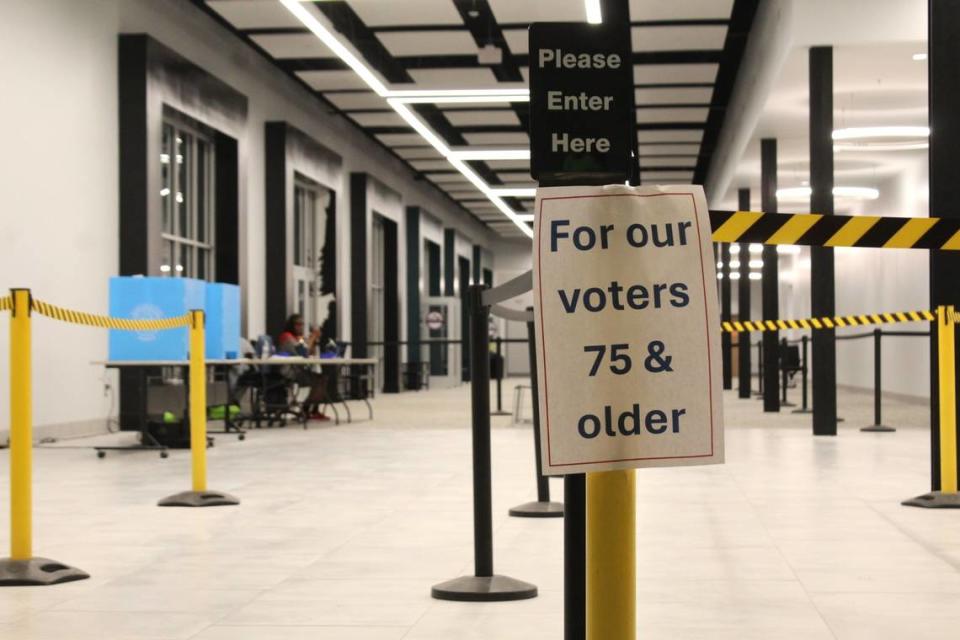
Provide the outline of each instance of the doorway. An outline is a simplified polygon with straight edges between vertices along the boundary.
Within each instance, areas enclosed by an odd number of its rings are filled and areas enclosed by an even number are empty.
[[[293,310],[302,316],[306,327],[311,330],[320,326],[326,318],[326,310],[321,298],[321,252],[325,239],[326,226],[325,214],[330,198],[329,191],[300,176],[295,176],[293,218],[293,254],[292,269],[293,291]]]

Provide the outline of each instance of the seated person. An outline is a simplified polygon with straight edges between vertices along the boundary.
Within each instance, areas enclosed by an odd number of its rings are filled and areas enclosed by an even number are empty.
[[[320,329],[312,329],[308,337],[304,337],[305,322],[300,314],[293,314],[287,320],[284,331],[279,335],[277,342],[277,355],[308,357],[314,355],[320,335]],[[303,404],[303,411],[309,419],[324,421],[330,419],[318,410],[325,401],[325,381],[323,375],[306,368],[298,367],[297,382],[302,385],[310,388],[310,392]]]

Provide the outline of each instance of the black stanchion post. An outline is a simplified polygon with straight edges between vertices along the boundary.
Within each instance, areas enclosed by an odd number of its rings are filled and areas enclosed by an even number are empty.
[[[874,346],[874,421],[872,425],[861,428],[861,431],[868,432],[893,432],[897,429],[882,424],[881,408],[882,386],[882,353],[881,349],[883,332],[879,327],[873,330]]]
[[[511,414],[502,410],[502,380],[505,369],[505,360],[502,353],[502,338],[498,336],[495,340],[495,351],[498,363],[498,368],[496,380],[496,410],[490,415],[502,416]]]
[[[584,474],[572,474],[564,477],[564,505],[565,509],[564,528],[564,640],[585,640],[586,636],[586,569],[585,564],[586,542],[586,486]]]
[[[755,399],[763,400],[764,396],[764,354],[763,343],[762,340],[757,343],[758,361],[758,390],[755,394]]]
[[[809,337],[805,335],[801,337],[801,382],[802,392],[801,397],[802,399],[800,408],[792,411],[799,414],[812,413],[808,406],[808,349]]]
[[[749,277],[749,245],[741,242],[738,246],[739,271],[738,290],[738,320],[747,321],[751,319],[751,287]],[[750,336],[750,332],[738,332],[739,383],[738,394],[739,398],[750,398],[752,382]],[[738,206],[741,211],[750,211],[750,189],[741,187],[738,191]]]
[[[538,383],[537,363],[534,322],[527,322],[528,348],[530,367],[534,442],[535,458],[535,473],[537,488],[537,501],[525,503],[509,510],[509,515],[517,517],[547,518],[552,517],[562,517],[564,512],[564,504],[550,501],[549,478],[542,474],[542,465],[540,430]]]
[[[495,575],[493,569],[491,453],[490,435],[489,342],[488,326],[490,309],[482,301],[485,285],[471,285],[467,297],[470,337],[469,348],[471,375],[473,479],[475,575],[456,578],[434,586],[430,592],[434,598],[446,600],[482,602],[528,599],[537,596],[537,586],[505,576]]]
[[[793,403],[789,402],[787,396],[788,374],[784,361],[788,352],[788,343],[786,338],[782,338],[780,342],[780,357],[781,379],[782,391],[780,405],[782,407],[790,407],[797,406]]]

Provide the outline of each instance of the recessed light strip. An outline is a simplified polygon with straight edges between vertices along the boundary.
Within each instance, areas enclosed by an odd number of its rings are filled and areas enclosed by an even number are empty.
[[[384,97],[395,112],[458,170],[528,237],[532,238],[532,230],[493,189],[461,159],[453,155],[448,145],[410,109],[403,103],[410,101],[445,99],[454,99],[468,101],[479,99],[497,99],[501,101],[507,98],[529,99],[529,92],[525,89],[494,90],[490,89],[469,90],[425,91],[390,91],[364,63],[345,46],[313,15],[300,4],[299,0],[277,0],[339,57],[379,96]]]
[[[529,160],[531,156],[530,149],[480,149],[456,149],[451,152],[451,155],[462,160]]]

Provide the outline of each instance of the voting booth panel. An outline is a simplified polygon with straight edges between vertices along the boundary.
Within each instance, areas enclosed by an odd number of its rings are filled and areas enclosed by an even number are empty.
[[[206,301],[205,282],[190,278],[121,276],[109,278],[109,313],[111,317],[144,320],[181,316],[193,309],[203,309]],[[109,360],[187,360],[189,352],[189,328],[182,327],[166,331],[143,330],[139,331],[109,329]]]
[[[723,431],[719,316],[709,214],[701,187],[633,187],[611,185],[600,187],[559,187],[538,189],[534,249],[534,291],[537,337],[543,472],[552,475],[644,467],[706,464],[723,462]]]

